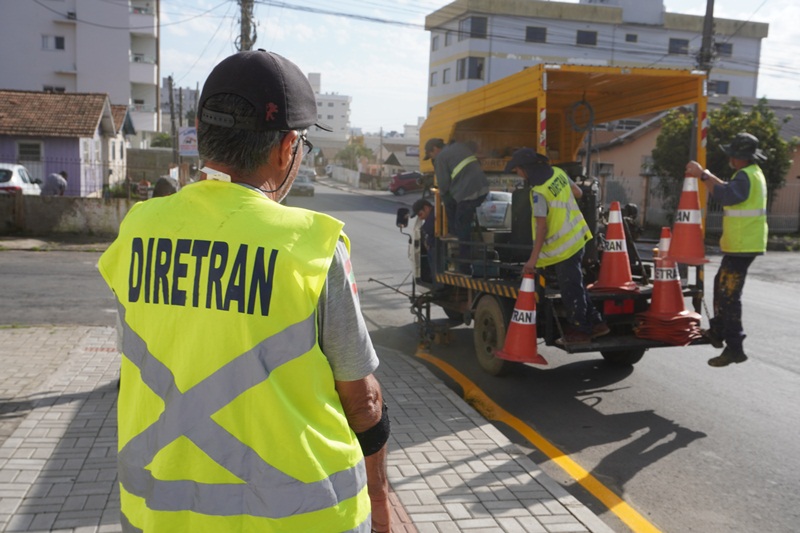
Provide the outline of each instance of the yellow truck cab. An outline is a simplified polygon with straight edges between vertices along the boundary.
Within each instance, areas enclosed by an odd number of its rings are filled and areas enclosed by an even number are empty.
[[[532,250],[529,195],[516,176],[504,174],[505,165],[515,150],[522,147],[534,148],[577,179],[582,179],[581,149],[595,125],[653,114],[680,107],[694,107],[698,117],[694,158],[705,166],[707,121],[706,72],[643,68],[540,64],[434,106],[420,131],[420,165],[422,173],[433,173],[432,161],[423,159],[425,142],[432,137],[474,145],[477,157],[489,180],[505,188],[520,187],[514,194],[512,209],[516,218],[510,230],[484,230],[477,226],[473,228],[472,275],[458,274],[453,243],[444,239],[445,211],[434,184],[431,200],[435,208],[435,263],[424,277],[420,262],[426,260],[418,239],[414,240],[415,284],[411,303],[425,339],[442,338],[430,316],[430,305],[442,307],[453,325],[474,324],[475,353],[484,371],[499,376],[515,364],[495,356],[503,344],[520,285],[522,266]],[[629,365],[639,361],[648,348],[668,345],[663,343],[635,336],[635,315],[647,311],[652,293],[653,264],[636,256],[632,271],[640,290],[633,294],[592,294],[592,300],[611,326],[612,334],[578,347],[558,347],[569,353],[597,351],[610,363]],[[551,347],[563,333],[558,287],[543,274],[536,280],[537,336]],[[697,266],[691,283],[683,282],[682,291],[699,312],[703,289],[703,266]],[[399,210],[397,223],[401,230],[409,224],[408,210]],[[594,221],[595,205],[588,205],[587,221]]]

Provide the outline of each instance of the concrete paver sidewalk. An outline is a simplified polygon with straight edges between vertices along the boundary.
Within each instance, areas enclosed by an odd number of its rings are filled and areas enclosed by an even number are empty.
[[[77,326],[73,327],[33,327],[0,329],[0,363],[5,370],[0,378],[0,531],[59,531],[79,533],[120,531],[118,486],[116,476],[116,383],[119,365],[114,328]],[[396,351],[378,348],[381,364],[378,374],[391,410],[392,432],[390,443],[389,470],[396,532],[444,533],[454,531],[506,532],[610,532],[598,518],[546,475],[491,425],[418,362]]]

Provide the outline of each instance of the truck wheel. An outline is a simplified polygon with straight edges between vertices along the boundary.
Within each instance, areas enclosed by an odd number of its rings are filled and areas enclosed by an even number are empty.
[[[615,366],[631,366],[639,362],[647,349],[629,349],[631,350],[607,351],[601,351],[601,354],[606,362]]]
[[[500,376],[508,372],[513,364],[508,361],[494,357],[495,350],[503,348],[508,322],[507,314],[495,296],[484,296],[479,300],[474,317],[474,341],[476,356],[479,364],[486,373],[495,376]]]
[[[396,188],[395,195],[399,196],[403,196],[404,195],[406,191],[405,190],[403,187]]]

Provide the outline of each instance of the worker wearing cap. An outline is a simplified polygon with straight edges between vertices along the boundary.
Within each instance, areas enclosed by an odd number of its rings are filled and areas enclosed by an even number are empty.
[[[580,193],[580,189],[561,168],[550,165],[547,157],[530,148],[521,148],[513,153],[511,160],[506,165],[506,172],[514,171],[531,185],[532,229],[534,240],[530,257],[523,267],[523,274],[534,274],[537,268],[554,267],[563,304],[567,312],[568,326],[557,343],[564,345],[588,344],[593,338],[608,334],[610,329],[592,303],[584,284],[581,264],[585,244],[593,238],[575,199],[575,195]]]
[[[262,50],[236,53],[216,65],[204,84],[198,107],[198,146],[206,179],[187,186],[175,194],[135,205],[123,221],[118,237],[100,259],[99,269],[117,298],[123,332],[120,397],[118,402],[120,495],[123,531],[391,531],[385,461],[389,422],[379,385],[373,374],[379,364],[359,307],[343,223],[324,214],[279,205],[295,179],[303,156],[310,147],[304,132],[317,121],[315,95],[304,73],[288,59]]]
[[[489,183],[472,148],[465,143],[455,142],[445,145],[442,138],[431,138],[425,143],[425,160],[432,159],[438,188],[444,204],[447,223],[447,233],[455,235],[460,243],[459,254],[460,259],[468,259],[470,255],[469,245],[472,223],[475,218],[477,208],[485,199],[489,191]],[[463,262],[458,265],[461,273],[470,273],[469,265]]]
[[[704,334],[715,348],[725,347],[722,353],[708,361],[709,366],[721,367],[746,361],[747,357],[743,350],[743,341],[746,336],[743,330],[741,297],[747,272],[755,257],[765,253],[768,234],[767,215],[767,187],[764,175],[757,163],[766,159],[759,147],[759,140],[749,133],[743,132],[736,135],[730,143],[721,147],[723,151],[729,158],[729,165],[735,170],[730,182],[724,182],[695,161],[690,161],[685,168],[687,176],[698,178],[710,188],[711,197],[723,206],[723,230],[719,246],[724,254],[714,281],[714,317],[710,319],[710,327]]]

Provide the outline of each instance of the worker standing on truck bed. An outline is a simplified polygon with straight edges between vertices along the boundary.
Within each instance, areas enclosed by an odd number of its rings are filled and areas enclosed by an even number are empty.
[[[581,264],[585,244],[592,239],[592,235],[577,204],[572,188],[577,187],[562,169],[550,165],[547,157],[528,147],[515,151],[506,167],[505,172],[514,171],[531,185],[532,227],[534,242],[530,257],[523,267],[523,274],[534,274],[536,268],[552,266],[555,271],[569,324],[558,344],[567,345],[588,344],[593,338],[608,334],[610,329],[592,303],[584,285]]]
[[[700,179],[710,188],[711,196],[723,206],[723,231],[719,246],[724,254],[714,281],[714,318],[710,319],[710,329],[703,333],[715,348],[722,348],[724,339],[725,347],[722,353],[708,361],[709,366],[721,367],[747,360],[743,347],[744,334],[741,318],[742,312],[741,297],[748,269],[757,255],[764,255],[768,235],[767,214],[767,187],[764,175],[757,163],[767,159],[758,147],[760,141],[750,133],[743,132],[736,135],[730,144],[721,147],[729,159],[729,164],[736,172],[727,184],[695,161],[690,161],[686,167],[686,175]]]
[[[475,218],[476,209],[485,199],[489,191],[489,183],[472,149],[465,143],[453,142],[445,146],[442,138],[431,138],[425,144],[425,160],[433,159],[437,183],[445,208],[447,223],[447,233],[455,235],[460,243],[458,256],[462,259],[469,259],[469,245],[472,223]],[[468,263],[459,263],[459,271],[467,274],[471,273]]]

